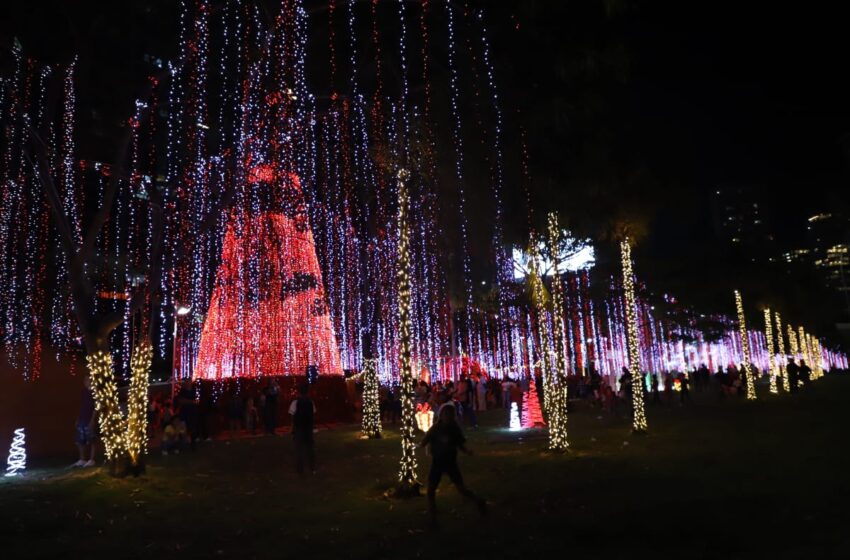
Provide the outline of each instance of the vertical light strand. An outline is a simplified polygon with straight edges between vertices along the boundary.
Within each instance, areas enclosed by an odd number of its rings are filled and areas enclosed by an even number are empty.
[[[755,383],[753,377],[750,354],[750,348],[742,300],[740,293],[737,289],[734,293],[735,297],[741,346],[741,357],[745,378],[747,400],[756,400]]]
[[[549,449],[555,451],[563,451],[569,449],[567,426],[567,410],[568,398],[566,368],[564,356],[565,351],[563,325],[561,319],[563,308],[561,279],[558,267],[560,263],[558,250],[560,238],[557,215],[553,212],[548,217],[549,250],[552,261],[552,313],[555,355],[555,370],[550,377],[553,381],[552,392],[555,397],[553,401],[554,414],[550,415],[549,438]]]
[[[146,453],[147,431],[147,407],[149,379],[153,355],[153,349],[149,344],[143,343],[135,346],[131,360],[131,375],[127,407],[127,418],[126,447],[133,465],[138,464],[139,457]]]
[[[412,289],[410,276],[409,231],[409,195],[406,183],[409,174],[405,168],[398,171],[398,249],[397,253],[398,263],[397,276],[400,361],[400,387],[402,414],[401,428],[402,452],[399,474],[399,491],[403,493],[418,493],[419,484],[416,479],[415,434],[414,385],[411,350],[411,325],[410,306]]]
[[[806,365],[811,368],[810,361],[809,352],[805,330],[802,326],[798,326],[798,338],[797,340],[799,351],[801,358],[801,366],[803,361],[805,361]]]
[[[106,459],[111,460],[116,459],[125,452],[124,431],[124,422],[120,411],[117,386],[113,371],[113,362],[111,354],[101,350],[86,356],[88,368],[90,374],[93,394],[95,402],[101,438],[104,444]]]
[[[786,393],[790,391],[790,383],[786,367],[787,359],[785,352],[784,333],[783,333],[781,316],[777,311],[774,314],[777,335],[778,351],[780,358],[778,367],[782,380],[783,389]]]
[[[380,414],[379,391],[379,382],[376,367],[375,359],[365,359],[362,374],[363,391],[362,400],[362,420],[361,425],[363,438],[372,439],[381,437],[382,428]]]
[[[450,1],[446,3],[448,27],[448,51],[450,103],[453,120],[452,134],[455,151],[455,171],[459,201],[458,208],[461,236],[462,272],[466,298],[466,346],[470,351],[472,347],[472,338],[469,327],[471,320],[472,295],[470,254],[466,213],[466,201],[465,188],[462,128],[459,103],[458,71],[456,61],[456,48],[454,20],[454,7]]]
[[[789,341],[789,350],[792,360],[796,363],[799,359],[799,351],[796,334],[791,324],[787,324],[787,333]]]
[[[627,354],[628,370],[632,378],[633,422],[633,431],[637,433],[643,433],[647,431],[648,427],[644,406],[643,390],[644,386],[640,357],[640,344],[638,336],[637,313],[634,288],[634,277],[630,241],[626,236],[620,243],[623,278],[624,299],[627,340]]]
[[[551,425],[553,410],[553,396],[551,391],[553,370],[550,363],[549,346],[549,333],[546,306],[546,297],[541,274],[540,261],[536,238],[533,231],[530,238],[530,249],[531,273],[528,280],[532,282],[532,292],[537,314],[537,322],[539,338],[539,363],[542,370],[542,376],[544,383],[544,408],[550,416],[549,420]],[[531,373],[533,375],[533,365]]]
[[[775,360],[773,334],[771,312],[769,308],[764,308],[765,328],[765,334],[768,356],[769,373],[770,383],[770,393],[774,394],[778,394],[777,377],[777,368]]]

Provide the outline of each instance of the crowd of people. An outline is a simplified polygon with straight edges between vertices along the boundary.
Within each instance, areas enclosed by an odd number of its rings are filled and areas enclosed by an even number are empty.
[[[192,381],[186,380],[171,395],[157,393],[150,399],[147,416],[150,441],[166,456],[196,447],[197,442],[211,440],[210,420],[213,415],[225,416],[225,432],[231,437],[241,434],[276,434],[279,426],[278,412],[281,389],[276,379],[271,378],[263,384],[242,392],[233,387],[221,404],[217,404]],[[515,402],[521,412],[530,384],[529,378],[521,376],[498,379],[484,375],[463,375],[456,381],[419,381],[415,388],[415,406],[427,405],[438,417],[447,404],[452,406],[458,422],[474,429],[478,428],[478,413],[495,408],[510,409]],[[700,392],[713,391],[721,398],[743,397],[746,391],[746,368],[732,364],[712,372],[705,364],[688,372],[674,371],[645,375],[643,389],[648,403],[659,405],[686,404],[691,401],[691,389]],[[570,403],[583,402],[613,414],[623,412],[630,414],[635,383],[627,369],[623,368],[621,376],[615,380],[591,370],[584,376],[567,376]],[[81,406],[76,425],[76,442],[80,457],[73,467],[94,467],[97,435],[96,411],[90,381],[86,377],[81,398]],[[289,411],[295,425],[298,417],[302,429],[292,428],[298,439],[298,471],[303,471],[305,461],[314,470],[312,440],[314,403],[311,411],[305,413],[307,395],[305,386],[292,396]],[[379,391],[380,414],[384,422],[394,424],[401,420],[401,401],[398,387],[381,384]],[[793,394],[812,381],[812,369],[804,362],[790,358],[785,366],[790,390]],[[750,370],[756,382],[766,379],[766,373],[751,365]],[[536,381],[538,397],[542,398],[543,381],[538,377]]]
[[[152,445],[159,448],[162,455],[177,455],[188,449],[194,450],[199,441],[212,441],[210,422],[213,416],[220,415],[222,411],[213,401],[210,395],[200,390],[200,385],[186,379],[173,394],[155,393],[150,397],[147,412],[148,438]],[[243,394],[234,388],[226,398],[227,431],[231,437],[240,434],[256,435],[259,429],[267,435],[276,435],[279,426],[278,409],[281,390],[276,379],[270,378],[262,387]],[[315,455],[313,451],[313,438],[315,405],[308,395],[309,386],[298,386],[298,393],[291,401],[288,411],[291,418],[291,433],[295,441],[297,470],[302,473],[306,462],[311,471],[315,471]],[[94,467],[98,433],[97,414],[90,379],[87,375],[82,391],[80,411],[76,424],[76,442],[79,452],[79,459],[72,467]]]

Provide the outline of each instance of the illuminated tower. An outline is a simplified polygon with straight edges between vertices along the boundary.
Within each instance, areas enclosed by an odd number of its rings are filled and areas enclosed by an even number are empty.
[[[207,379],[272,375],[304,375],[308,365],[315,365],[320,374],[342,375],[342,367],[323,288],[321,273],[298,176],[277,174],[271,166],[257,166],[250,171],[248,180],[260,194],[255,212],[233,210],[223,240],[221,258],[209,308],[203,327],[194,376]]]

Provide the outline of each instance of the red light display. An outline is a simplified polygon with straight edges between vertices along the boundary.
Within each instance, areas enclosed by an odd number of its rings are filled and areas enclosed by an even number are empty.
[[[210,306],[203,327],[194,374],[196,378],[213,379],[270,375],[304,375],[307,365],[317,365],[320,375],[343,375],[340,357],[324,292],[314,239],[307,219],[300,212],[289,216],[287,212],[267,211],[251,217],[235,213],[231,217],[223,242],[221,263],[218,269]],[[299,191],[297,180],[290,183]]]

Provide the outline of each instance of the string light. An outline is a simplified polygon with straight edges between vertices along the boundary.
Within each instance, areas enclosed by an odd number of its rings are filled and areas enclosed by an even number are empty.
[[[802,326],[798,326],[798,335],[797,342],[802,364],[802,361],[805,361],[806,365],[810,367],[811,362],[807,343],[807,339],[805,331]]]
[[[767,345],[769,369],[770,389],[770,393],[774,394],[778,394],[777,377],[777,369],[775,360],[771,312],[769,308],[764,308],[765,330],[765,336]]]
[[[117,386],[113,370],[113,361],[110,353],[100,350],[86,356],[88,370],[91,378],[92,390],[95,402],[101,436],[104,446],[107,460],[117,459],[125,452],[126,446],[124,437],[125,429],[124,423],[119,406]]]
[[[147,436],[147,413],[148,389],[153,353],[153,349],[147,342],[136,346],[131,359],[131,375],[127,407],[128,412],[127,417],[126,448],[133,465],[138,464],[139,457],[146,454]]]
[[[549,449],[555,451],[566,451],[569,447],[567,429],[567,418],[568,388],[564,355],[565,344],[561,315],[563,307],[561,278],[557,271],[558,263],[558,249],[560,245],[560,230],[556,213],[549,213],[548,219],[549,249],[553,259],[556,272],[552,276],[552,317],[555,352],[555,372],[550,376],[551,384],[551,392],[554,397],[551,402],[552,406],[549,419]]]
[[[540,408],[539,397],[538,399],[535,377],[532,373],[530,377],[528,390],[524,393],[523,400],[522,423],[523,428],[544,427],[546,424]]]
[[[637,433],[643,433],[647,431],[648,425],[645,413],[643,393],[644,384],[641,372],[640,351],[640,344],[638,336],[637,317],[637,309],[634,288],[634,276],[631,255],[630,240],[626,236],[620,243],[623,278],[625,317],[627,336],[627,367],[632,379],[633,419],[633,431]]]
[[[789,342],[789,350],[792,358],[795,362],[799,360],[799,350],[797,338],[796,334],[792,326],[789,323],[787,326],[787,331]]]
[[[6,477],[13,477],[21,474],[25,471],[26,467],[25,432],[24,428],[18,428],[14,430],[14,434],[7,460]]]
[[[427,402],[416,405],[416,421],[418,429],[423,432],[427,432],[433,425],[434,413],[429,404]]]
[[[401,434],[402,452],[398,477],[399,483],[399,493],[418,493],[419,484],[416,477],[417,464],[415,455],[414,426],[415,419],[414,396],[414,383],[411,354],[411,328],[410,305],[412,289],[410,275],[409,230],[408,216],[410,203],[407,184],[409,173],[405,168],[398,171],[398,267],[397,271],[400,371],[400,381],[399,390],[401,398],[402,417],[400,430]]]
[[[518,410],[518,402],[512,402],[510,407],[509,430],[512,431],[518,431],[523,428]]]
[[[776,311],[775,316],[776,329],[779,355],[780,356],[779,371],[782,377],[783,389],[786,393],[790,391],[790,383],[786,366],[787,360],[787,356],[785,352],[784,333],[782,327],[782,322],[780,314]]]
[[[755,383],[753,376],[751,363],[749,337],[747,332],[742,299],[738,290],[734,291],[735,297],[740,336],[740,341],[742,352],[741,358],[745,376],[746,390],[746,396],[747,400],[756,400]]]
[[[548,415],[553,413],[553,402],[552,381],[553,369],[550,363],[549,344],[549,332],[546,305],[546,297],[539,265],[539,255],[534,235],[532,232],[530,245],[531,267],[530,279],[532,283],[532,292],[537,314],[537,324],[540,341],[539,345],[540,365],[542,369],[542,377],[544,384],[544,407]],[[534,375],[533,368],[530,374]]]
[[[379,380],[377,374],[376,365],[374,359],[369,359],[364,361],[364,369],[362,373],[363,390],[362,403],[362,436],[365,438],[380,438],[382,430],[380,413],[379,390]]]

